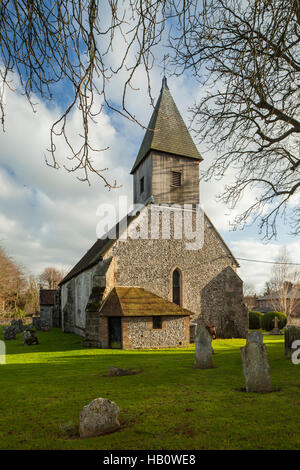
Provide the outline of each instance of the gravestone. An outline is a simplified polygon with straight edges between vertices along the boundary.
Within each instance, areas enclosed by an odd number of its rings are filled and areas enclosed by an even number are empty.
[[[50,328],[50,323],[46,320],[41,320],[41,322],[40,327],[41,331],[46,332],[50,331],[51,327]]]
[[[107,399],[101,398],[97,398],[84,407],[79,416],[79,433],[81,438],[93,437],[118,430],[121,427],[118,419],[120,410],[116,404]]]
[[[33,329],[33,324],[26,324],[28,325],[23,325],[23,332],[25,331],[29,331]]]
[[[280,335],[282,334],[278,326],[279,322],[279,320],[277,316],[273,319],[274,327],[270,332],[271,335]]]
[[[194,367],[201,369],[213,368],[213,364],[212,359],[213,349],[211,345],[212,337],[208,330],[205,326],[201,325],[198,329],[197,335],[195,339],[195,358]]]
[[[23,325],[22,319],[18,319],[20,320],[12,320],[11,323],[11,327],[15,328],[16,332],[16,334],[17,334],[23,331],[24,326]]]
[[[32,317],[33,326],[37,331],[41,330],[41,320],[40,316],[35,316],[37,317]]]
[[[4,340],[12,340],[16,339],[16,336],[17,332],[15,328],[16,327],[10,326],[6,327],[4,327],[3,326],[2,331],[4,338]]]
[[[245,380],[246,390],[248,392],[272,392],[272,386],[269,363],[266,348],[263,342],[263,335],[259,332],[255,331],[247,334],[247,342],[245,347],[240,348],[241,352],[243,371]]]
[[[292,353],[296,350],[292,348],[293,342],[296,340],[300,340],[300,329],[295,326],[290,326],[285,329],[284,335],[285,333],[285,358],[290,359],[292,354]]]
[[[26,329],[28,330],[23,331],[22,336],[23,341],[23,345],[35,345],[39,344],[38,339],[36,335],[34,330],[30,329]]]

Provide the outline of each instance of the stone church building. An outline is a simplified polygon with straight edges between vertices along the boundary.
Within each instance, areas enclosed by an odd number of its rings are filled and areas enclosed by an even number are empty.
[[[131,172],[133,176],[133,202],[140,205],[139,209],[132,212],[115,227],[116,237],[107,236],[98,239],[61,282],[62,328],[64,332],[72,332],[85,337],[85,347],[132,349],[187,346],[190,341],[190,324],[214,324],[219,338],[245,337],[248,326],[248,311],[243,303],[242,282],[236,272],[239,264],[206,214],[202,215],[201,224],[202,241],[198,247],[190,249],[190,238],[179,225],[188,215],[194,232],[197,227],[200,200],[199,187],[199,165],[202,159],[177,108],[164,77],[159,97]],[[162,213],[169,212],[170,232],[165,236]],[[154,214],[159,224],[154,237],[151,230]]]

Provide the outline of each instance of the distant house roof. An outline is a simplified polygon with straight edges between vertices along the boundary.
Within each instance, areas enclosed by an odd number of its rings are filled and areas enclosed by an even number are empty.
[[[40,292],[40,305],[54,305],[55,301],[55,295],[57,291],[56,289],[41,289]]]
[[[300,290],[297,288],[293,288],[284,294],[284,297],[288,299],[290,298],[295,299],[300,299]],[[273,292],[275,293],[270,294],[257,298],[257,301],[264,301],[273,300],[273,301],[280,298],[281,296],[282,295],[278,292]]]
[[[100,314],[104,316],[164,316],[168,315],[173,316],[191,316],[193,313],[171,302],[140,287],[116,287],[111,290],[100,309]]]
[[[151,150],[156,150],[202,161],[202,159],[196,146],[171,95],[168,87],[166,78],[163,78],[161,91],[140,148],[135,162],[131,171],[132,174]]]

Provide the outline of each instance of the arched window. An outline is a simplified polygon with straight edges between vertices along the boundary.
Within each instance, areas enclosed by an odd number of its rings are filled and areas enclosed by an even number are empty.
[[[173,291],[172,296],[173,294],[173,302],[177,304],[177,305],[181,305],[181,273],[178,268],[173,271],[172,281],[172,285]]]

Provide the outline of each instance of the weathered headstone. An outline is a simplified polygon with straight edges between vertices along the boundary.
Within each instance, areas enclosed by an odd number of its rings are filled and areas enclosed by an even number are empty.
[[[272,385],[269,365],[266,347],[263,343],[263,335],[259,332],[255,331],[248,334],[246,346],[241,348],[241,353],[243,369],[245,379],[246,391],[249,392],[272,392]]]
[[[16,336],[17,332],[15,328],[16,327],[10,326],[6,327],[4,327],[3,326],[2,331],[4,338],[4,340],[12,340],[16,339]]]
[[[38,339],[36,335],[34,330],[30,329],[32,330],[26,329],[28,330],[23,331],[22,336],[23,341],[23,345],[35,345],[39,344]]]
[[[201,369],[213,368],[213,364],[212,359],[213,349],[211,345],[212,337],[211,335],[205,326],[202,325],[198,327],[197,335],[195,339],[195,358],[194,367]]]
[[[285,329],[284,335],[285,333],[285,358],[290,359],[295,349],[292,348],[293,342],[296,340],[300,340],[300,329],[295,326],[290,326]]]
[[[119,415],[119,407],[115,403],[103,398],[97,398],[84,407],[79,416],[79,433],[81,438],[93,437],[110,432],[116,431],[121,427],[118,419]]]
[[[12,320],[11,323],[11,327],[15,328],[16,332],[16,334],[17,334],[23,331],[23,324],[22,319],[18,319],[20,320]]]

